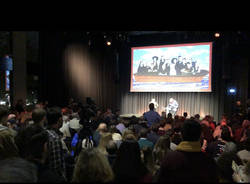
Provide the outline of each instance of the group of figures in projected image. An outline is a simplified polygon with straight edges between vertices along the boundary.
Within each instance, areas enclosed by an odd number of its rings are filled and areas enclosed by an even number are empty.
[[[131,92],[149,91],[156,92],[165,91],[180,92],[178,91],[187,92],[211,91],[211,79],[212,49],[212,42],[200,43],[184,44],[172,45],[156,46],[136,47],[132,48],[131,77]]]
[[[196,76],[205,75],[209,72],[205,70],[200,70],[200,69],[199,65],[195,59],[181,56],[170,58],[163,58],[165,57],[161,56],[160,60],[158,56],[153,56],[152,58],[152,62],[145,62],[141,60],[137,70],[137,75],[156,75],[177,76]]]

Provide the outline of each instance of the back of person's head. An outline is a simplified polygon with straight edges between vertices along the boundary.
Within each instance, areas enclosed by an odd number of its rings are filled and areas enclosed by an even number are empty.
[[[100,123],[97,129],[99,132],[107,132],[108,131],[107,126],[107,124],[105,123]]]
[[[96,148],[89,148],[91,149],[82,150],[77,160],[74,171],[73,176],[73,182],[109,182],[113,181],[114,177],[114,175],[111,167],[105,155],[104,155]]]
[[[231,141],[231,134],[229,128],[226,126],[221,126],[221,139],[222,139],[226,141]]]
[[[130,130],[126,130],[123,132],[122,139],[123,141],[130,140],[138,141],[137,140],[137,138],[135,134],[133,134],[135,133]]]
[[[147,173],[146,172],[145,168],[146,169],[143,165],[141,158],[140,152],[140,148],[138,142],[133,140],[127,140],[122,142],[118,150],[116,159],[113,166],[113,170],[115,174],[115,177],[116,181],[135,181],[140,178]]]
[[[201,133],[201,125],[197,122],[194,120],[186,120],[183,125],[181,132],[183,140],[184,141],[198,141],[200,137]]]
[[[149,109],[152,110],[154,110],[154,103],[150,103],[149,105]]]
[[[109,155],[113,155],[117,153],[118,148],[116,143],[114,142],[116,141],[110,140],[106,146],[106,149]]]
[[[163,128],[163,126],[164,128],[166,124],[166,120],[165,119],[161,119],[159,123],[159,127]]]
[[[57,124],[60,118],[62,118],[62,116],[61,109],[58,107],[52,107],[48,109],[47,116],[48,125],[50,125]]]
[[[30,141],[31,141],[33,136],[42,132],[44,132],[44,130],[41,126],[35,125],[31,125],[20,131],[15,138],[15,142],[19,150],[19,153],[21,157],[26,159],[26,158],[30,157],[33,152],[38,154],[40,154],[36,152],[38,151],[36,150],[33,150],[33,147],[30,146]],[[34,146],[35,146],[37,150],[38,148],[40,146],[31,144]],[[41,149],[39,148],[40,151],[43,147],[43,145]],[[35,143],[38,144],[38,142]]]
[[[46,116],[46,111],[42,108],[35,108],[32,113],[32,120],[33,120],[35,124],[37,124],[44,120],[45,120]]]
[[[195,114],[194,117],[195,119],[199,120],[200,119],[200,115],[199,114]]]
[[[119,131],[116,127],[116,125],[110,125],[108,129],[110,129],[108,131],[113,134],[113,133],[117,133]]]
[[[153,152],[153,157],[154,161],[156,164],[160,164],[163,160],[166,154],[170,149],[170,136],[168,135],[163,135],[165,136],[161,136],[157,141],[154,147]]]
[[[157,133],[158,129],[159,129],[160,125],[159,123],[153,123],[150,128],[153,132]]]
[[[0,130],[0,160],[7,158],[14,157],[20,156],[19,155],[18,153],[19,151],[15,143],[12,135],[10,131],[6,128],[7,129]]]
[[[149,129],[143,128],[142,128],[139,133],[139,137],[142,138],[147,138],[148,130]]]
[[[169,113],[167,114],[167,118],[172,119],[172,115],[173,114]]]
[[[36,166],[32,163],[23,159],[16,157],[15,158],[11,158],[3,160],[0,161],[0,183],[33,183],[37,182],[37,170]]]
[[[111,139],[112,141],[112,134],[108,132],[101,134],[101,136],[98,147],[102,147],[106,149],[106,146]]]
[[[47,157],[45,149],[45,144],[48,143],[49,139],[48,134],[46,130],[39,132],[33,135],[30,138],[30,142],[29,140],[28,145],[27,147],[29,148],[28,155],[28,159],[32,160],[37,159],[42,160],[40,159],[44,159],[44,161]]]
[[[184,112],[183,115],[185,118],[189,115],[188,114],[187,112]]]
[[[0,105],[0,125],[1,123],[5,124],[7,121],[8,116],[9,112],[8,108],[6,106]]]
[[[225,180],[229,182],[233,182],[233,180],[232,176],[234,172],[232,168],[232,161],[234,161],[237,165],[241,165],[242,163],[240,159],[237,155],[236,153],[230,152],[223,152],[218,159],[216,163],[217,163],[218,172],[219,176],[222,180]]]

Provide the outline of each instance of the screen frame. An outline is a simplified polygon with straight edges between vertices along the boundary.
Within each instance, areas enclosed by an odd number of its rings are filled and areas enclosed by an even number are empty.
[[[196,92],[209,93],[213,92],[212,87],[212,55],[213,45],[213,41],[209,41],[207,42],[199,42],[187,43],[169,44],[159,45],[141,46],[135,46],[131,47],[131,57],[130,78],[130,92],[134,93],[135,92],[160,92],[158,93],[165,92]],[[193,91],[195,90],[189,91],[168,91],[150,90],[134,90],[133,87],[133,61],[134,55],[133,57],[134,50],[138,49],[157,48],[175,47],[186,46],[197,46],[200,45],[208,45],[210,46],[209,61],[209,87],[208,85],[209,92],[206,88],[206,90]]]

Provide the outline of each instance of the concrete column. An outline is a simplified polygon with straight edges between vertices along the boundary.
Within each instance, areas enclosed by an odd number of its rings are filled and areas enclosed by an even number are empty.
[[[22,99],[25,103],[26,99],[27,92],[26,77],[26,32],[18,31],[20,32],[13,32],[12,37],[12,42],[13,62],[13,84],[12,89],[13,93],[13,101],[14,105],[16,103],[18,99]]]

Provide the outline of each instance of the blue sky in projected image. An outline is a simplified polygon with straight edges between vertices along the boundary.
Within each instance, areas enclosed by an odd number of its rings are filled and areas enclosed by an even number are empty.
[[[172,46],[157,48],[146,48],[148,47],[138,49],[134,48],[133,59],[133,73],[136,73],[138,67],[141,60],[145,63],[149,63],[152,62],[152,57],[154,56],[158,56],[160,60],[161,56],[162,56],[166,58],[170,58],[170,59],[174,57],[178,58],[179,54],[183,57],[190,58],[197,60],[197,64],[200,68],[201,69],[209,70],[209,59],[210,45],[193,45],[191,46],[180,46],[170,47]]]

